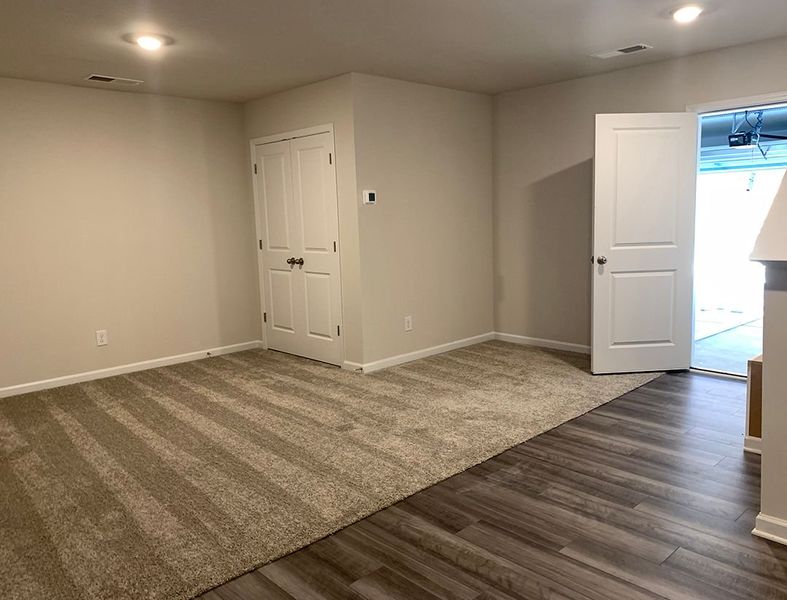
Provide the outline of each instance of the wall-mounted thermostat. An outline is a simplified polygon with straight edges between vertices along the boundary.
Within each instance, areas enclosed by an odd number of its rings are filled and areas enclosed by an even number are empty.
[[[376,204],[376,191],[372,190],[365,190],[362,192],[363,202],[365,204]]]

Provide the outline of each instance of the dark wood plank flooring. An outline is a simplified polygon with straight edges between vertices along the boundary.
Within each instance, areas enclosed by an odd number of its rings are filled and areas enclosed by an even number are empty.
[[[742,452],[746,389],[740,381],[684,373],[668,374],[639,389],[377,513],[329,537],[203,594],[203,600],[310,599],[405,600],[618,599],[787,599],[787,548],[750,535],[759,506],[759,458]]]

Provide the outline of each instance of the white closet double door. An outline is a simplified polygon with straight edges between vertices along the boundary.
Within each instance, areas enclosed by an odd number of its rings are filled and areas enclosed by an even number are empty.
[[[335,167],[333,159],[333,133],[327,132],[275,142],[256,144],[254,148],[255,170],[255,200],[260,253],[260,281],[266,344],[270,348],[334,364],[341,364],[343,357],[341,342],[341,299],[338,251],[338,223]]]

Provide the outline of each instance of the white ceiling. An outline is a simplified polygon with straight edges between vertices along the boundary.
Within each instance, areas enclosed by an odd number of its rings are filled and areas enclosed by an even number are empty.
[[[787,2],[780,0],[697,0],[709,9],[694,25],[677,26],[668,15],[682,0],[398,0],[26,0],[22,2],[2,2],[0,9],[0,76],[95,86],[81,80],[90,73],[144,79],[138,91],[193,97],[242,101],[352,71],[368,73],[461,89],[491,93],[522,88],[787,34]],[[177,42],[154,56],[123,41],[123,34],[140,31],[171,35]],[[653,44],[654,50],[608,60],[593,59],[588,54],[638,43]]]

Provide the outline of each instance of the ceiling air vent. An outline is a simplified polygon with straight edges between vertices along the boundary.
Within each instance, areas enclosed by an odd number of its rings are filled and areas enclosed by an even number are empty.
[[[595,53],[590,56],[601,59],[607,59],[615,57],[644,51],[652,48],[652,46],[643,43],[639,43],[614,50]]]
[[[134,79],[94,74],[90,74],[85,80],[94,82],[112,84],[124,86],[136,86],[142,84],[144,81]]]

